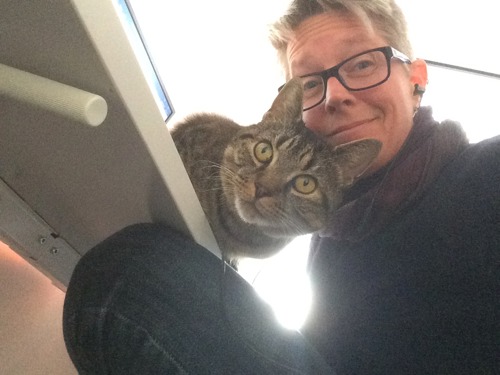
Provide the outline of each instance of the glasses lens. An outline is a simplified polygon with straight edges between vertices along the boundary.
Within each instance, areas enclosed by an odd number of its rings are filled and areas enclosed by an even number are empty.
[[[324,92],[324,85],[322,77],[318,75],[313,75],[311,76],[301,77],[304,90],[303,95],[303,109],[307,109],[313,106],[322,101]]]
[[[360,90],[371,87],[380,83],[387,79],[389,72],[387,59],[385,55],[382,51],[372,51],[352,58],[344,62],[339,68],[339,74],[348,88],[354,90]]]

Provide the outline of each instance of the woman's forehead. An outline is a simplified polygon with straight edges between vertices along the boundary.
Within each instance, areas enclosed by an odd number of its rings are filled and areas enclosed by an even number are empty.
[[[362,50],[381,46],[387,44],[384,38],[379,35],[371,26],[369,26],[358,17],[353,16],[343,13],[337,13],[331,12],[313,16],[305,20],[295,29],[293,37],[288,44],[287,49],[287,58],[290,72],[300,69],[309,69],[320,68],[318,60],[324,59],[332,64],[329,60],[342,59]]]

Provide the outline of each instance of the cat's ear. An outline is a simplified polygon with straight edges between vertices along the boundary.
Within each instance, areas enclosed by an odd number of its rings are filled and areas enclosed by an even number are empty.
[[[364,173],[377,157],[382,147],[382,143],[375,139],[363,139],[336,146],[333,151],[335,155],[335,161],[340,167],[342,171],[343,181],[346,186],[352,185]]]
[[[263,117],[263,121],[272,121],[284,123],[293,123],[302,121],[303,95],[303,85],[299,78],[293,78],[287,82],[279,92],[268,112],[265,113]]]

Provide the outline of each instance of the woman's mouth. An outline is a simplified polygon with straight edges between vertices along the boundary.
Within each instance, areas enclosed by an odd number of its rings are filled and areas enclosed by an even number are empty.
[[[366,119],[347,123],[339,126],[335,126],[333,131],[326,137],[335,141],[336,144],[344,143],[355,140],[364,138],[369,136],[369,134],[363,135],[364,130],[365,126],[375,120],[375,118],[370,119]]]

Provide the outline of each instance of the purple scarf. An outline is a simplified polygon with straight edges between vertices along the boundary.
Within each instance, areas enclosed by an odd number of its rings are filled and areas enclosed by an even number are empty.
[[[466,136],[459,124],[449,121],[445,121],[440,124],[432,118],[432,111],[430,107],[420,108],[415,116],[413,127],[403,147],[390,164],[374,175],[361,180],[346,194],[342,207],[338,209],[330,221],[327,229],[318,234],[322,237],[332,237],[338,240],[359,241],[376,232],[397,214],[422,195],[426,189],[438,176],[442,168],[467,147],[468,143]]]

